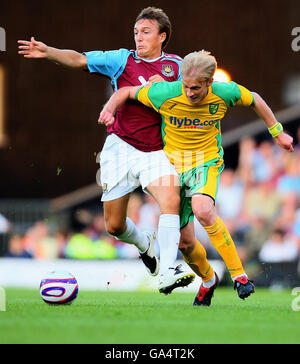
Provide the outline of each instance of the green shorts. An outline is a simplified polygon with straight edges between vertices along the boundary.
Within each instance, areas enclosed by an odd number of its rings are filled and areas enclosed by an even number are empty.
[[[190,170],[186,172],[180,174],[180,180],[181,184],[180,193],[181,200],[180,205],[180,221],[181,229],[194,219],[194,215],[192,210],[191,201],[193,195],[197,194],[201,194],[209,196],[215,201],[217,195],[219,183],[220,174],[224,169],[224,163],[223,159],[217,158],[213,160],[201,165],[197,166]]]

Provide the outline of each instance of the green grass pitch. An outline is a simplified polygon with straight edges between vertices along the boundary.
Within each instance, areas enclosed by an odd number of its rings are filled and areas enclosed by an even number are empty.
[[[155,292],[126,292],[98,291],[92,292],[80,291],[77,299],[71,306],[49,306],[42,301],[37,290],[28,290],[6,289],[7,303],[5,312],[0,312],[0,343],[89,343],[112,344],[187,344],[222,343],[300,343],[300,311],[293,311],[292,302],[295,297],[291,295],[291,290],[281,291],[271,291],[264,289],[257,289],[256,293],[244,301],[240,300],[233,289],[221,287],[215,291],[215,296],[211,307],[192,307],[194,295],[190,293],[175,292],[167,297]]]

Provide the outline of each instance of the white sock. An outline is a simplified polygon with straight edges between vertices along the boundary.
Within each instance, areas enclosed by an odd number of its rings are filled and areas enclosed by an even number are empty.
[[[132,220],[128,217],[126,219],[126,224],[127,226],[126,231],[122,234],[116,237],[116,239],[126,243],[135,245],[141,253],[145,252],[148,248],[149,245],[149,241],[148,236],[144,233],[138,230],[138,229]]]
[[[203,286],[206,288],[210,288],[214,285],[216,281],[216,277],[215,274],[214,274],[212,279],[206,282],[203,282]]]
[[[170,267],[174,267],[177,256],[179,244],[180,236],[180,220],[179,215],[169,214],[162,214],[159,219],[158,230],[158,242],[160,250],[160,274],[164,274]]]
[[[242,277],[246,277],[244,278],[248,279],[248,277],[246,273],[242,273],[244,274],[241,274],[232,278],[233,282],[238,278]]]

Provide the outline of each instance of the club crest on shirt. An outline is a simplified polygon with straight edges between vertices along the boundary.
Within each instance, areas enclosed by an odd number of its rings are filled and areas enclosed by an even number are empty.
[[[162,74],[168,77],[170,77],[174,76],[174,72],[173,67],[172,65],[163,64],[162,67]]]
[[[218,111],[219,107],[219,104],[215,104],[211,103],[213,104],[209,104],[209,110],[210,114],[214,114]]]

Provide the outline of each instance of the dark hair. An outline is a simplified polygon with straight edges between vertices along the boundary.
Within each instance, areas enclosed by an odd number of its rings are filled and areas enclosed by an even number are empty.
[[[146,19],[155,20],[158,22],[159,28],[159,32],[160,34],[165,32],[166,34],[166,38],[163,43],[162,46],[162,50],[166,47],[169,40],[171,36],[172,30],[171,22],[166,14],[162,9],[153,7],[148,7],[144,9],[143,9],[136,19],[136,23],[137,22],[142,19]]]

